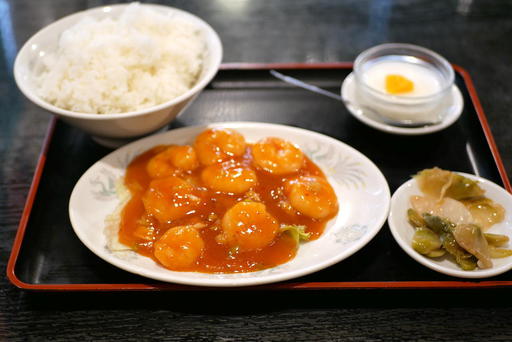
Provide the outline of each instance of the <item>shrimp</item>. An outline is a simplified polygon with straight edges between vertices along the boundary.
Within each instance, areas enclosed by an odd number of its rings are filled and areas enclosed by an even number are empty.
[[[154,243],[154,256],[159,262],[167,268],[177,270],[183,269],[193,265],[201,256],[205,248],[205,244],[198,230],[193,226],[177,226],[169,229]]]
[[[274,137],[270,137],[259,141],[253,146],[252,151],[253,160],[256,166],[271,174],[280,175],[289,174],[298,171],[303,166],[304,160],[304,154],[300,149],[291,143],[282,139]]]
[[[243,155],[245,152],[246,145],[244,137],[239,133],[230,129],[219,129],[213,128],[204,131],[196,137],[194,146],[199,158],[199,161],[204,165],[211,165],[224,160]]]
[[[279,225],[276,219],[268,213],[263,203],[242,201],[236,204],[227,211],[223,217],[221,222],[222,232],[217,237],[217,241],[223,244],[239,249],[239,251],[248,251],[257,250],[267,246],[273,241],[277,234],[279,229]]]
[[[147,190],[143,195],[142,199],[146,212],[152,215],[161,223],[166,223],[194,213],[202,201],[198,195],[195,187],[181,178],[174,176],[152,180]]]
[[[190,146],[186,145],[182,146],[174,145],[167,148],[150,159],[146,167],[146,171],[151,178],[162,178],[174,175],[181,171],[191,171],[197,168],[199,165],[198,159],[195,150]]]
[[[285,192],[292,207],[302,214],[315,219],[323,219],[336,213],[338,209],[338,203],[336,195],[334,191],[328,182],[321,178],[313,176],[301,176],[287,182],[285,186]]]
[[[256,174],[252,169],[233,162],[229,161],[218,164],[208,166],[204,168],[201,174],[201,178],[204,184],[209,188],[215,191],[238,194],[246,192],[256,184],[257,180]]]

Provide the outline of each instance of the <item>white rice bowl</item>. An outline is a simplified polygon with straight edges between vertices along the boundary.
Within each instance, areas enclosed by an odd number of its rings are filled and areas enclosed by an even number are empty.
[[[41,60],[40,72],[36,78],[36,90],[39,96],[55,106],[75,112],[105,114],[132,112],[163,103],[181,95],[191,88],[197,80],[201,71],[205,42],[200,30],[187,20],[171,14],[160,13],[137,3],[133,3],[128,6],[115,18],[98,18],[86,16],[60,34],[57,51],[47,53]]]
[[[187,108],[215,76],[221,64],[223,51],[219,36],[207,22],[188,12],[172,7],[153,4],[118,4],[87,9],[62,18],[43,28],[28,39],[19,51],[14,64],[14,78],[20,90],[30,101],[69,124],[89,133],[96,142],[111,148],[118,147],[142,136],[156,132],[167,125]],[[182,94],[155,105],[150,105],[151,101],[160,102],[156,97],[168,92],[168,86],[142,80],[137,81],[147,86],[139,92],[133,91],[126,96],[122,88],[129,90],[134,85],[130,82],[116,86],[103,79],[103,92],[96,92],[96,86],[82,86],[82,90],[70,92],[71,82],[77,81],[77,76],[68,77],[74,73],[81,75],[78,65],[64,77],[66,81],[59,85],[59,75],[43,76],[50,71],[46,65],[52,65],[52,56],[57,56],[62,34],[88,17],[97,22],[108,19],[117,21],[129,8],[138,7],[137,16],[149,9],[168,21],[176,19],[187,22],[196,30],[203,46],[199,59],[187,66],[177,63],[181,68],[174,73],[194,75],[194,68],[199,67],[199,74],[195,76],[192,86]],[[52,96],[62,96],[62,103],[69,102],[69,107],[78,106],[79,102],[90,108],[105,108],[100,112],[113,112],[108,114],[87,113],[78,109],[66,109],[55,105],[42,97],[41,93],[51,92],[58,87],[62,89],[61,93]],[[136,56],[135,63],[126,62],[124,66],[110,65],[108,75],[115,79],[124,77],[114,75],[123,75],[127,69],[143,64]],[[149,77],[157,73],[153,69],[139,67],[139,73]],[[118,94],[113,105],[106,102],[106,95]],[[144,58],[156,60],[154,55],[149,56],[149,49],[144,48]],[[157,52],[164,50],[160,43],[151,45]],[[114,113],[115,101],[125,108]],[[114,54],[116,49],[107,48],[101,53]],[[82,75],[88,79],[100,78],[91,73]],[[133,109],[135,105],[147,106],[141,109]],[[44,89],[42,87],[43,77],[47,79]],[[164,81],[164,83],[173,84],[178,82]],[[165,61],[170,56],[158,60]],[[169,46],[166,51],[173,51]],[[173,74],[167,69],[166,74]],[[156,98],[151,99],[147,93]]]

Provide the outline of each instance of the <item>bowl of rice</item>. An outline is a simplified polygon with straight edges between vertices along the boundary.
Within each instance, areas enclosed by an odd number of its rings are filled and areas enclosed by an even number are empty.
[[[17,85],[23,94],[34,103],[60,118],[92,135],[98,143],[115,148],[127,142],[162,129],[181,113],[212,79],[218,70],[222,57],[222,45],[217,33],[203,20],[185,11],[162,5],[132,3],[94,8],[67,16],[42,29],[29,39],[19,51],[14,66],[14,74]]]

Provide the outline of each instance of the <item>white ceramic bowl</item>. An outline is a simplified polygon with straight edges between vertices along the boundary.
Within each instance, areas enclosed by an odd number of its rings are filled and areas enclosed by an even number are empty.
[[[206,51],[203,62],[203,68],[199,79],[193,87],[183,94],[167,102],[142,110],[117,114],[91,114],[74,112],[59,108],[49,103],[37,95],[35,87],[35,71],[45,53],[54,51],[57,47],[61,33],[78,22],[86,16],[98,19],[117,16],[129,5],[114,5],[95,8],[72,14],[57,21],[40,30],[26,42],[19,52],[14,65],[14,74],[16,82],[22,93],[34,103],[74,126],[78,127],[94,136],[98,142],[114,147],[141,136],[149,134],[162,128],[174,119],[200,92],[211,80],[218,70],[222,57],[222,47],[220,39],[216,32],[205,22],[196,16],[181,10],[166,6],[147,4],[140,4],[144,7],[163,14],[171,14],[190,22],[202,31],[206,45]]]
[[[407,210],[411,207],[410,202],[410,197],[414,195],[422,195],[415,179],[410,179],[397,189],[393,195],[391,201],[391,206],[388,221],[389,227],[393,236],[402,249],[411,257],[421,264],[435,271],[451,276],[463,278],[484,278],[499,275],[512,269],[512,256],[504,258],[492,259],[493,267],[488,269],[478,269],[471,271],[462,270],[450,257],[429,258],[418,253],[412,247],[412,241],[415,230],[408,222],[407,217]],[[498,234],[506,235],[512,239],[512,195],[504,189],[496,184],[483,178],[465,173],[457,172],[463,176],[478,181],[481,188],[485,190],[485,196],[491,199],[505,208],[506,212],[505,219],[501,222],[492,226],[488,232]],[[503,248],[511,249],[511,243]]]

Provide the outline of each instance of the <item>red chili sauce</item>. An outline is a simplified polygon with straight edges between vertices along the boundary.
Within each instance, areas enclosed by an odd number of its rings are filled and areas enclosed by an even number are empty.
[[[191,265],[176,270],[182,271],[193,271],[207,273],[231,273],[256,271],[273,267],[291,260],[296,254],[299,246],[289,233],[279,232],[270,244],[256,250],[238,251],[232,246],[219,242],[217,237],[222,231],[221,221],[227,210],[240,201],[253,200],[264,204],[268,213],[281,225],[304,225],[310,236],[309,240],[317,239],[323,232],[327,222],[337,214],[337,201],[335,210],[324,219],[312,218],[300,213],[288,204],[284,186],[287,181],[298,176],[316,176],[326,181],[324,174],[311,160],[305,157],[302,167],[295,173],[282,176],[273,175],[254,166],[251,150],[254,145],[247,144],[244,155],[233,158],[238,162],[256,172],[257,182],[248,192],[240,194],[224,193],[207,189],[201,178],[201,173],[205,166],[200,165],[197,169],[183,173],[180,177],[191,183],[201,199],[201,205],[178,219],[163,223],[160,222],[147,212],[142,199],[149,186],[151,179],[146,170],[148,160],[169,146],[157,146],[144,153],[131,162],[126,171],[124,183],[131,193],[131,198],[122,211],[122,216],[118,240],[140,254],[154,259],[157,263],[159,261],[154,254],[154,244],[171,227],[191,225],[200,223],[204,226],[197,230],[204,242],[204,248],[199,258]]]

